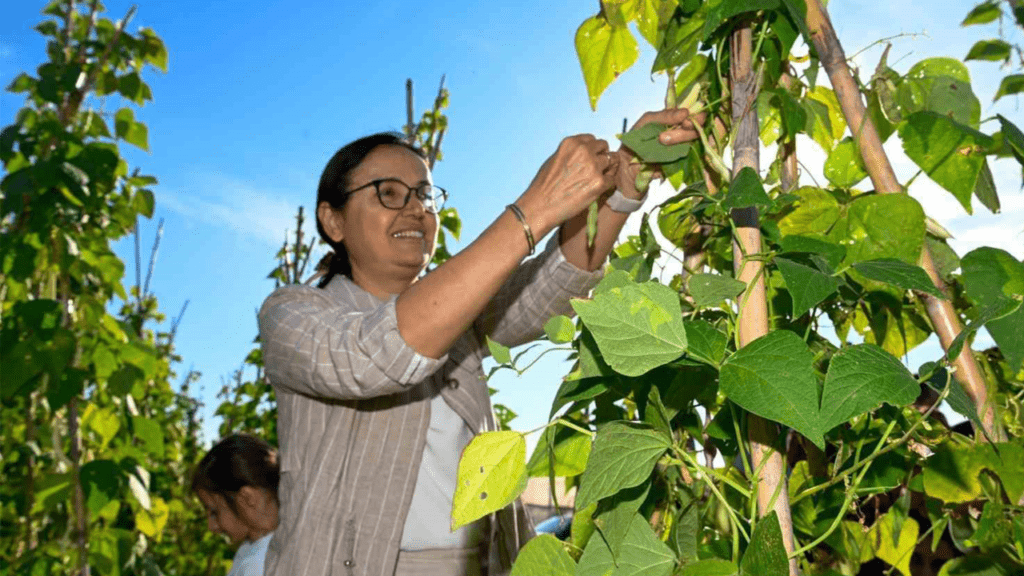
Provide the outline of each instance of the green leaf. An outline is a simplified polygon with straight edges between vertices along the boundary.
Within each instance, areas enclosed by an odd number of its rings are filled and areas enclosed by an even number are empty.
[[[971,421],[976,430],[983,430],[982,421],[977,411],[976,405],[958,380],[952,377],[949,371],[933,362],[928,362],[919,367],[918,374],[923,375],[930,372],[934,372],[931,378],[927,379],[925,383],[940,394],[949,383],[949,392],[945,399],[951,409]]]
[[[971,197],[984,161],[984,150],[992,146],[992,138],[944,116],[933,112],[916,112],[908,117],[906,122],[899,130],[905,152],[929,177],[956,197],[968,213],[972,213]]]
[[[87,413],[83,418],[83,422],[90,429],[100,436],[102,446],[108,444],[117,434],[121,427],[121,422],[117,415],[110,408],[99,408]]]
[[[613,576],[668,576],[675,566],[676,556],[668,546],[658,538],[650,526],[646,518],[639,514],[634,514],[633,518],[625,537],[622,542],[620,552],[616,557],[617,569],[613,572]]]
[[[784,134],[791,138],[795,138],[796,134],[802,131],[807,121],[806,111],[799,102],[785,89],[780,88],[771,92],[773,101],[778,101],[780,105],[779,110],[782,130]]]
[[[920,387],[911,373],[898,359],[874,344],[861,344],[843,348],[831,358],[822,393],[819,419],[822,432],[826,432],[854,417],[874,409],[884,402],[899,407],[913,403],[920,393]]]
[[[97,513],[111,501],[117,499],[120,488],[121,471],[112,460],[94,460],[84,464],[80,470],[80,477],[88,509],[93,513]]]
[[[864,276],[870,279],[894,285],[904,289],[914,290],[930,294],[944,300],[948,298],[937,288],[923,269],[918,266],[901,261],[894,258],[883,258],[853,264],[854,268]]]
[[[916,63],[900,81],[896,93],[896,99],[900,108],[900,114],[904,119],[915,112],[928,111],[933,112],[976,130],[980,127],[981,104],[971,89],[969,71],[963,63],[953,58],[929,58]]]
[[[656,48],[660,45],[663,22],[666,25],[673,14],[678,4],[678,0],[640,0],[636,18],[638,30],[651,45]]]
[[[599,504],[593,516],[595,527],[600,531],[614,558],[618,558],[622,552],[622,545],[628,535],[633,520],[650,491],[652,482],[647,481],[635,487],[622,490],[611,497],[603,499]]]
[[[824,450],[824,444],[818,418],[819,392],[818,380],[813,369],[814,355],[800,337],[789,331],[779,330],[760,337],[739,350],[726,360],[720,371],[720,389],[728,398],[748,411],[770,420],[789,426],[804,435]]]
[[[867,540],[876,557],[895,567],[905,576],[912,576],[910,569],[910,563],[919,533],[919,526],[916,520],[908,518],[902,523],[902,528],[897,535],[894,527],[895,515],[890,511],[877,521],[869,532]]]
[[[684,321],[684,326],[687,336],[687,355],[716,367],[720,365],[725,355],[729,336],[703,320],[695,321]]]
[[[1020,164],[1024,167],[1024,133],[1015,125],[1001,115],[996,115],[1000,122],[1004,141],[1009,145],[1012,153]]]
[[[756,206],[768,206],[772,203],[764,189],[761,180],[756,171],[749,167],[744,167],[730,183],[725,197],[720,204],[726,210]]]
[[[832,184],[840,188],[851,188],[866,178],[868,174],[862,160],[856,144],[852,138],[846,137],[836,145],[829,154],[824,166],[824,175]]]
[[[582,474],[586,467],[592,448],[592,443],[590,437],[570,428],[559,425],[553,425],[546,428],[543,434],[537,443],[535,450],[526,466],[528,477],[548,477],[550,473],[557,477],[569,477]]]
[[[826,191],[816,187],[802,187],[792,192],[800,199],[794,203],[793,208],[784,214],[778,223],[782,236],[812,234],[823,234],[829,231],[840,217],[840,206],[834,197]]]
[[[115,115],[115,132],[117,137],[143,150],[148,151],[148,130],[145,125],[134,120],[134,114],[130,108],[121,108]]]
[[[619,27],[612,26],[604,17],[598,15],[585,20],[577,31],[575,38],[576,49],[589,95],[591,108],[596,110],[598,100],[606,88],[623,72],[634,64],[639,54],[637,43],[628,27],[623,26]]]
[[[628,376],[638,376],[656,367],[675,360],[686,351],[687,344],[686,335],[681,319],[681,309],[677,293],[670,288],[654,282],[646,282],[641,284],[631,283],[615,287],[603,292],[595,292],[592,300],[572,300],[572,306],[593,335],[604,359],[615,371]]]
[[[710,274],[702,273],[689,276],[686,282],[687,290],[692,298],[695,307],[700,308],[711,306],[716,306],[728,299],[734,299],[747,287],[744,283],[729,277],[718,274]]]
[[[739,568],[732,562],[727,560],[716,558],[710,558],[686,565],[680,573],[680,576],[734,576],[739,574]]]
[[[849,265],[854,263],[882,258],[896,258],[910,264],[917,263],[924,242],[925,230],[924,211],[916,199],[904,194],[862,195],[849,204],[846,217],[839,220],[827,236],[831,241],[845,245],[848,251],[844,263]]]
[[[702,6],[700,10],[689,16],[684,15],[682,10],[677,11],[668,22],[663,39],[657,53],[651,72],[653,74],[671,69],[681,68],[691,62],[697,56],[697,50],[701,37],[706,9]]]
[[[846,249],[842,245],[830,242],[819,235],[791,235],[783,237],[780,246],[783,253],[797,253],[816,254],[822,257],[830,267],[835,268],[841,264],[846,255]]]
[[[144,372],[134,365],[126,363],[111,374],[108,380],[108,387],[110,393],[116,396],[123,396],[131,392],[133,386],[145,378]]]
[[[686,143],[679,143],[668,146],[661,143],[658,139],[659,135],[670,127],[659,123],[649,123],[641,127],[633,129],[619,137],[623,144],[631,150],[642,160],[649,163],[670,163],[678,160],[688,154],[690,150],[690,145]]]
[[[1007,43],[1001,40],[983,40],[975,43],[970,50],[964,61],[971,60],[1002,61],[1008,60],[1011,54],[1011,46]]]
[[[139,416],[133,416],[132,420],[135,436],[141,441],[143,449],[158,458],[164,458],[164,434],[160,424],[151,419]]]
[[[722,2],[711,8],[709,13],[703,31],[703,38],[706,39],[722,24],[731,17],[748,12],[753,12],[763,10],[774,10],[780,7],[780,0],[731,0]]]
[[[965,26],[988,23],[997,19],[1002,13],[997,1],[986,1],[976,6],[972,9],[961,23],[961,26]]]
[[[519,552],[509,576],[574,576],[576,572],[576,564],[558,539],[549,534],[541,534],[529,540]]]
[[[569,317],[562,315],[556,315],[548,320],[544,326],[544,330],[548,338],[551,342],[560,344],[571,342],[575,336],[575,326]]]
[[[751,534],[750,543],[743,556],[740,566],[741,571],[745,574],[753,575],[788,574],[788,564],[787,553],[784,546],[781,529],[776,513],[773,509],[756,523]]]
[[[786,7],[791,18],[795,22],[803,37],[806,45],[813,45],[813,41],[811,37],[811,33],[806,22],[806,14],[807,10],[805,0],[782,0],[782,4]]]
[[[661,433],[645,425],[615,420],[598,429],[587,468],[582,477],[576,504],[577,509],[581,509],[601,499],[615,494],[620,490],[635,487],[647,479],[661,455],[669,448],[670,444]]]
[[[820,270],[785,258],[777,257],[775,262],[786,283],[787,288],[793,301],[793,319],[798,318],[837,291],[840,282],[835,277]]]
[[[1009,576],[1013,573],[1006,564],[1005,557],[984,555],[976,553],[970,555],[954,558],[944,563],[937,576]]]
[[[994,98],[993,101],[996,101],[1004,96],[1021,93],[1024,89],[1024,74],[1013,74],[1005,76],[1002,80]]]
[[[509,348],[489,338],[489,336],[485,336],[486,342],[491,355],[496,363],[504,365],[512,365],[512,360]]]
[[[1024,448],[1012,443],[958,445],[947,441],[936,448],[933,455],[926,460],[922,472],[924,489],[927,495],[949,503],[961,503],[975,500],[982,494],[981,471],[986,469],[992,471],[1000,478],[1011,502],[1017,502],[1024,490]]]
[[[983,308],[993,308],[1004,307],[1013,302],[1020,302],[1024,295],[1024,265],[1005,250],[987,247],[981,247],[965,255],[961,261],[963,283],[968,296]],[[1020,328],[1024,323],[1024,308],[1017,308],[1016,312],[988,321],[987,330],[999,346],[1012,370],[1019,371],[1024,363],[1024,332]]]
[[[526,488],[525,457],[526,447],[523,434],[512,431],[483,432],[476,436],[465,449],[459,462],[456,491],[453,498],[452,527],[453,531],[511,503]]]
[[[993,176],[988,164],[987,160],[983,160],[981,169],[974,191],[975,196],[991,213],[996,214],[1000,212],[1000,203]]]
[[[701,528],[698,506],[699,502],[694,499],[689,488],[679,488],[676,494],[680,501],[680,509],[673,522],[672,529],[668,543],[675,551],[680,560],[685,564],[696,561],[698,557],[698,535]]]
[[[136,512],[135,520],[137,528],[144,534],[152,538],[158,538],[158,536],[163,530],[169,518],[170,510],[168,506],[162,498],[154,497],[151,506],[149,510],[141,509]]]
[[[598,535],[590,537],[586,546],[583,551],[576,569],[576,576],[610,576],[616,571],[616,566],[614,558],[608,545],[603,538]]]

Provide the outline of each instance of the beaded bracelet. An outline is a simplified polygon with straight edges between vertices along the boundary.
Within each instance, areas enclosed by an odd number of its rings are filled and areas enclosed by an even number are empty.
[[[531,229],[526,221],[525,216],[519,207],[514,203],[506,205],[506,209],[510,210],[523,226],[524,231],[529,247],[529,256],[535,253],[535,241]]]

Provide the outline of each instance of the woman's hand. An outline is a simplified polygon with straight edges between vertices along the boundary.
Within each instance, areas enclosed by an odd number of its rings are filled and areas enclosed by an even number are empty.
[[[525,215],[536,236],[540,238],[552,229],[581,212],[591,203],[614,187],[620,156],[609,152],[608,143],[589,134],[566,137],[560,144],[557,150],[542,166],[526,191],[516,202]]]
[[[655,112],[647,112],[633,125],[632,129],[636,129],[651,123],[660,123],[670,127],[659,135],[659,141],[664,145],[672,145],[696,140],[698,135],[693,123],[703,124],[706,117],[706,112],[691,117],[688,109],[668,109]],[[615,153],[618,158],[618,170],[616,176],[616,186],[623,195],[629,198],[640,198],[643,194],[636,190],[635,181],[644,164],[635,158],[633,151],[622,144]]]

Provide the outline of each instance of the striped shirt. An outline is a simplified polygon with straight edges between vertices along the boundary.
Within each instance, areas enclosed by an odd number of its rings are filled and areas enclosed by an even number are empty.
[[[484,336],[511,347],[540,336],[545,321],[556,314],[571,314],[569,298],[587,295],[602,273],[582,271],[566,261],[553,237],[542,254],[521,264],[473,324],[440,360],[421,356],[405,342],[398,331],[394,297],[383,303],[343,276],[335,276],[324,289],[298,285],[282,287],[269,296],[258,313],[266,373],[277,394],[281,473],[279,523],[267,553],[267,576],[391,576],[395,570],[404,525],[416,483],[430,419],[430,402],[438,393],[475,433],[496,429],[481,362],[488,352]],[[496,559],[491,574],[506,571],[533,530],[519,500],[489,518],[487,543],[490,547],[481,557]]]

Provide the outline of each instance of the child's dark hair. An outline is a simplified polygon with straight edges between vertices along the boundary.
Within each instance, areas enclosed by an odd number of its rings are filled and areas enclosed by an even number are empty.
[[[248,486],[264,489],[277,498],[280,473],[276,450],[264,440],[247,434],[234,434],[224,438],[209,450],[199,463],[192,476],[191,489],[193,493],[201,490],[211,494],[218,494],[223,496],[233,511],[237,512],[235,498],[241,487]]]

